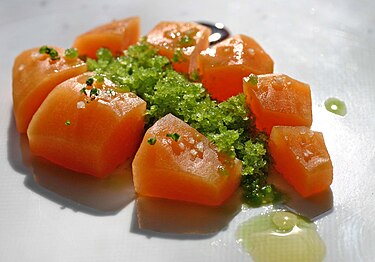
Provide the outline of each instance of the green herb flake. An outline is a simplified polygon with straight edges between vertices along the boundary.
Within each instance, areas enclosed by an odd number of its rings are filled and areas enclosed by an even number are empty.
[[[65,124],[66,126],[70,126],[71,124],[70,120],[66,120]]]
[[[200,81],[200,75],[198,70],[194,70],[191,75],[190,78],[192,81],[196,82]]]
[[[51,60],[59,60],[60,58],[60,57],[57,51],[54,49],[47,46],[43,46],[39,49],[39,53],[41,54],[45,54],[49,55]]]
[[[173,140],[177,142],[179,140],[180,136],[178,133],[175,133],[171,134],[173,133],[169,133],[165,135],[167,136],[166,137],[172,138]]]
[[[86,85],[88,86],[92,86],[94,82],[94,78],[90,77],[86,80]]]
[[[245,81],[253,85],[257,85],[258,83],[258,76],[254,74],[250,74],[246,79]]]
[[[149,138],[147,141],[148,144],[153,145],[155,144],[157,140],[156,137],[151,137],[153,138]]]
[[[70,48],[66,49],[64,54],[65,56],[66,57],[70,59],[74,59],[78,57],[79,53],[78,55],[78,52],[76,48]]]
[[[93,96],[98,96],[99,94],[99,90],[96,88],[92,88],[90,91],[90,97]]]
[[[194,44],[194,40],[191,36],[187,35],[183,35],[185,36],[182,36],[180,40],[180,44],[183,46],[187,46],[192,45]]]
[[[80,94],[81,93],[85,94],[86,92],[86,87],[84,87],[80,90]]]
[[[172,57],[171,61],[175,63],[180,63],[184,61],[183,53],[181,49],[182,48],[177,48],[174,53]]]

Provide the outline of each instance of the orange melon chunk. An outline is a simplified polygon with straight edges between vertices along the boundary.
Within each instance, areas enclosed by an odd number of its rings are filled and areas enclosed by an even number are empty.
[[[256,118],[256,125],[258,129],[266,131],[269,135],[273,126],[279,125],[288,126],[305,126],[310,127],[312,123],[312,108],[311,93],[309,85],[296,80],[286,75],[280,74],[266,74],[268,75],[251,76],[244,78],[243,85],[243,89],[246,96],[246,101]]]
[[[197,59],[200,52],[209,46],[209,42],[208,38],[212,31],[206,27],[193,22],[160,22],[147,34],[147,42],[159,49],[159,54],[168,57],[172,62],[174,69],[179,72],[192,74],[197,68]]]
[[[273,62],[270,57],[254,39],[244,35],[235,35],[201,52],[198,60],[202,83],[213,98],[218,100],[223,101],[233,96],[243,92],[242,79],[252,73],[257,75],[271,73],[273,72]]]
[[[115,56],[119,55],[131,45],[135,44],[139,40],[140,34],[140,17],[130,17],[123,19],[119,20],[115,20],[110,23],[99,26],[77,37],[73,45],[78,50],[79,54],[83,56],[87,56],[91,58],[96,58],[96,51],[101,48],[108,48]]]
[[[275,167],[281,174],[296,190],[300,194],[305,198],[314,194],[319,193],[329,188],[333,178],[333,169],[331,160],[324,141],[322,133],[313,131],[306,127],[274,126],[271,133],[269,143],[270,152],[275,162]]]
[[[64,81],[87,71],[86,64],[78,58],[74,59],[64,58],[64,49],[56,47],[53,47],[58,53],[61,59],[57,60],[53,60],[46,54],[39,54],[39,48],[36,48],[26,50],[16,57],[13,67],[13,81],[12,85],[13,89],[13,104],[15,120],[18,132],[25,133],[32,117],[51,90]]]
[[[221,205],[238,187],[240,182],[242,163],[237,159],[232,159],[225,155],[217,152],[215,146],[210,143],[208,139],[184,122],[171,114],[170,113],[156,122],[146,133],[133,161],[133,178],[136,192],[140,195],[178,200],[213,206]],[[176,133],[180,136],[178,139],[169,136]]]
[[[36,155],[69,169],[99,177],[106,176],[127,159],[134,155],[142,139],[146,106],[144,101],[132,93],[118,93],[114,84],[107,79],[102,83],[95,82],[92,87],[85,85],[86,81],[91,74],[87,73],[68,80],[57,86],[48,96],[35,114],[29,126],[27,133],[30,145],[30,150]],[[93,96],[94,90],[95,87],[98,94]]]

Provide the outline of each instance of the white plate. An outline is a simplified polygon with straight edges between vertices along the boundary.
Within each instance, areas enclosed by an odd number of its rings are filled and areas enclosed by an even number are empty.
[[[371,0],[300,1],[296,0],[282,1],[157,1],[81,1],[35,1],[1,0],[0,5],[0,84],[1,88],[0,133],[0,261],[223,261],[251,261],[250,257],[236,244],[234,233],[239,223],[265,210],[261,208],[242,211],[232,220],[227,228],[217,234],[204,237],[185,237],[141,231],[134,228],[133,201],[126,205],[127,199],[122,199],[120,204],[125,206],[115,213],[95,212],[37,186],[33,178],[33,172],[21,150],[20,136],[16,133],[12,112],[11,85],[11,68],[15,56],[25,49],[46,44],[69,47],[77,35],[97,25],[108,22],[113,19],[136,15],[141,16],[144,34],[161,20],[192,20],[221,21],[234,33],[243,33],[254,37],[275,60],[275,72],[282,72],[311,85],[313,98],[314,129],[323,132],[334,165],[333,200],[333,211],[317,220],[318,231],[327,247],[326,261],[373,261],[375,256],[374,244],[375,240],[375,177],[375,121],[372,115],[375,111],[375,15],[375,2]],[[344,118],[324,110],[324,100],[330,97],[336,97],[346,102],[348,113]]]

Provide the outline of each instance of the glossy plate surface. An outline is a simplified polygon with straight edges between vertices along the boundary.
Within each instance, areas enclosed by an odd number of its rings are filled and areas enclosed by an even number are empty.
[[[312,86],[314,129],[323,132],[334,166],[334,181],[332,187],[333,209],[316,220],[318,232],[327,246],[326,261],[374,261],[375,225],[375,119],[372,115],[375,111],[375,2],[371,0],[286,1],[251,1],[247,0],[227,1],[111,1],[1,0],[0,5],[0,84],[1,88],[0,109],[0,261],[204,261],[252,261],[236,242],[234,233],[239,224],[251,217],[266,211],[270,207],[242,210],[231,221],[228,227],[216,234],[198,236],[171,234],[162,234],[139,230],[136,225],[136,211],[131,188],[127,187],[128,179],[116,176],[102,183],[70,174],[66,175],[31,158],[27,150],[27,141],[16,132],[12,111],[11,84],[11,69],[15,56],[26,49],[47,44],[69,48],[77,35],[97,25],[119,18],[135,15],[141,16],[143,34],[147,33],[155,24],[162,20],[199,21],[223,22],[232,33],[242,33],[253,37],[259,42],[275,61],[275,72],[285,73]],[[325,99],[335,97],[345,102],[348,111],[344,117],[329,113],[324,106]],[[155,224],[147,200],[141,199],[145,212],[149,215],[144,223]],[[163,211],[163,203],[156,203],[159,209]],[[200,224],[195,227],[204,231],[205,227]],[[84,207],[93,205],[97,210]],[[50,173],[56,174],[52,179]]]

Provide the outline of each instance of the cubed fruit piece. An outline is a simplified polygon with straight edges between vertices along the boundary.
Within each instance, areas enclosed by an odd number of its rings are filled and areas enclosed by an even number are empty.
[[[73,45],[73,46],[77,48],[80,55],[85,56],[92,58],[96,58],[96,51],[101,48],[107,48],[111,51],[114,56],[120,55],[131,45],[135,44],[139,40],[140,34],[140,17],[130,17],[123,19],[119,20],[115,20],[110,23],[99,26],[77,37]]]
[[[41,54],[38,47],[24,51],[16,57],[13,67],[13,81],[12,86],[13,90],[13,105],[15,120],[18,132],[22,133],[26,133],[30,120],[36,111],[52,89],[56,87],[57,85],[70,78],[81,74],[87,71],[86,63],[77,58],[68,58],[64,56],[64,49],[56,47],[48,47],[57,51],[58,58],[56,57],[51,58],[51,56],[47,54]]]
[[[271,155],[275,162],[275,167],[281,174],[296,190],[300,194],[305,197],[321,192],[329,188],[333,178],[333,169],[330,157],[326,147],[322,133],[313,131],[306,127],[298,126],[299,127],[283,126],[274,126],[271,133],[269,141],[269,146]]]
[[[207,27],[198,24],[193,22],[160,22],[147,34],[147,42],[154,46],[159,50],[159,54],[167,57],[172,61],[173,67],[176,71],[188,74],[193,74],[197,68],[197,59],[200,52],[209,46],[208,38],[212,31]]]
[[[216,206],[221,204],[238,188],[240,181],[242,165],[238,159],[230,158],[226,155],[217,151],[215,146],[204,136],[184,122],[171,114],[170,113],[156,122],[146,133],[133,161],[133,178],[136,192],[140,195],[186,201],[205,205]]]
[[[75,78],[70,79],[57,86],[48,96],[33,117],[27,132],[31,151],[36,155],[43,157],[52,162],[75,171],[99,177],[103,177],[107,175],[128,158],[134,155],[142,139],[146,106],[144,101],[132,93],[118,93],[115,85],[107,79],[100,83],[96,81],[91,85],[89,76],[93,74],[86,73]]]
[[[223,101],[233,96],[243,92],[242,81],[244,77],[252,73],[255,74],[265,74],[273,72],[273,62],[270,57],[255,40],[244,35],[235,35],[201,52],[198,61],[201,78],[203,84],[213,98],[218,100]]]
[[[256,119],[256,125],[258,129],[266,131],[269,135],[273,126],[279,125],[288,126],[305,126],[310,127],[312,123],[312,108],[311,93],[309,85],[298,81],[286,75],[280,74],[268,74],[259,76],[251,75],[243,79],[243,87],[246,98],[247,105],[249,106]]]

